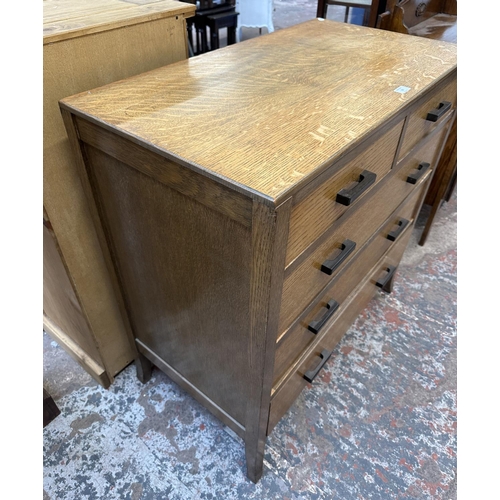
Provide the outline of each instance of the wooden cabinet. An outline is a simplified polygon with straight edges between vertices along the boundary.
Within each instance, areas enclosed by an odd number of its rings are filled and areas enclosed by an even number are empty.
[[[44,314],[43,318],[44,329],[100,383],[107,388],[115,375],[135,358],[135,352],[129,340],[119,307],[98,242],[73,159],[58,104],[61,98],[187,58],[187,47],[185,17],[194,14],[195,6],[172,0],[151,1],[95,0],[80,2],[73,0],[44,0],[44,32],[43,45],[44,79],[43,125],[44,209]]]
[[[317,19],[280,31],[63,100],[61,108],[100,239],[122,298],[139,352],[138,371],[144,379],[149,361],[165,372],[245,440],[248,476],[256,482],[262,473],[265,439],[307,383],[311,383],[346,330],[377,290],[391,291],[391,284],[448,133],[456,103],[456,46],[424,39]],[[427,123],[426,113],[438,108],[442,99],[453,104],[434,121]]]

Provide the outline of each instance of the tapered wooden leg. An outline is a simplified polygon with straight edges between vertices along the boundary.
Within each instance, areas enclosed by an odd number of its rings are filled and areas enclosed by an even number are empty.
[[[263,432],[258,440],[250,443],[246,443],[245,447],[247,470],[247,476],[252,482],[257,483],[262,476],[263,472],[264,450],[266,442],[265,432]]]
[[[385,269],[386,275],[378,280],[377,279],[376,286],[377,286],[387,293],[391,293],[393,290],[393,284],[395,273],[396,275],[397,267],[395,266],[387,266]]]
[[[387,282],[381,289],[387,293],[392,293],[393,289],[393,288],[395,273],[393,273],[389,280]]]
[[[145,384],[151,379],[153,365],[143,354],[139,354],[135,361],[136,367],[137,376],[140,381]]]
[[[251,289],[250,314],[250,329],[248,355],[249,366],[255,375],[249,385],[245,429],[245,447],[248,479],[256,483],[261,477],[263,472],[264,452],[269,416],[276,344],[284,273],[279,271],[285,268],[286,246],[288,239],[288,227],[292,202],[290,197],[276,209],[254,201],[252,215],[252,282],[256,284]]]

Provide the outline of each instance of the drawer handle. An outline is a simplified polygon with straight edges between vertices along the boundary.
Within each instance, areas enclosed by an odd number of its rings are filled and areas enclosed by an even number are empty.
[[[341,252],[332,260],[326,260],[321,266],[321,271],[327,275],[331,275],[334,271],[352,252],[356,248],[356,243],[348,239],[347,239],[341,244],[340,248]]]
[[[318,365],[315,368],[308,371],[303,375],[304,378],[307,382],[312,383],[314,379],[315,379],[319,372],[328,360],[330,357],[333,351],[330,351],[324,350],[319,354],[320,358],[322,358]]]
[[[348,206],[353,202],[365,191],[373,184],[375,183],[376,178],[376,174],[368,171],[364,170],[360,175],[356,185],[351,190],[343,189],[337,193],[335,201],[343,205]]]
[[[451,109],[452,103],[447,101],[443,101],[439,103],[438,107],[428,112],[426,119],[427,121],[436,122],[450,109]]]
[[[430,167],[430,163],[421,162],[417,168],[416,172],[411,174],[407,176],[406,182],[410,183],[411,184],[416,184],[418,181],[425,173]]]
[[[308,330],[317,335],[321,329],[326,323],[333,315],[339,307],[339,303],[333,299],[326,304],[327,310],[320,319],[312,321],[310,323],[308,326]]]
[[[403,219],[403,218],[398,221],[398,227],[394,230],[388,233],[387,238],[388,240],[392,241],[396,241],[396,240],[401,234],[408,225],[409,224],[409,220]]]
[[[391,280],[392,279],[397,268],[398,267],[394,266],[388,265],[384,270],[388,272],[387,273],[384,277],[376,282],[376,286],[380,287],[386,291],[390,291],[388,285],[390,284]]]

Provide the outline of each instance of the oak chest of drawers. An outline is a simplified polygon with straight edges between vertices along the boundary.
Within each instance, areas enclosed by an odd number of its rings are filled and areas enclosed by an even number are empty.
[[[138,350],[137,364],[140,377],[146,380],[150,362],[164,371],[245,440],[248,476],[256,482],[262,473],[265,439],[308,382],[312,383],[343,334],[378,289],[389,291],[455,112],[456,100],[456,46],[384,31],[315,19],[305,23],[63,100],[61,109],[102,246]]]

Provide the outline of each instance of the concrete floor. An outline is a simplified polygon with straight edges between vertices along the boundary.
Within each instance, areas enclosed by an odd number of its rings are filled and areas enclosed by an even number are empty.
[[[427,211],[422,213],[398,272],[393,294],[378,293],[341,341],[316,383],[304,391],[267,440],[264,476],[256,486],[246,478],[243,442],[158,370],[154,370],[152,379],[144,386],[136,379],[134,365],[125,368],[108,391],[102,388],[44,332],[43,381],[62,413],[43,430],[44,500],[181,499],[307,499],[374,500],[401,499],[456,500],[457,434],[456,342],[457,320],[457,210],[455,194],[441,209],[424,248],[417,245]],[[307,0],[275,0],[274,22],[276,30],[315,17],[316,1]],[[258,30],[247,30],[243,37],[259,36]],[[337,20],[344,19],[340,9]]]

